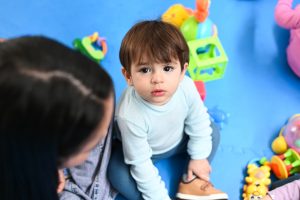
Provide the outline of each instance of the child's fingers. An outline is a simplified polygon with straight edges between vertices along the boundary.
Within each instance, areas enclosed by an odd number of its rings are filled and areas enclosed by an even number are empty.
[[[203,180],[207,181],[211,180],[210,179],[209,175],[205,174],[199,174],[198,177]]]
[[[192,170],[188,170],[187,177],[187,181],[190,181],[195,177]]]

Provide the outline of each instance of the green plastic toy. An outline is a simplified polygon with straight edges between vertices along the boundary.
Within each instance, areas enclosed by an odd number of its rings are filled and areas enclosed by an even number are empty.
[[[190,51],[190,64],[189,62],[188,72],[191,78],[195,81],[201,80],[205,82],[222,78],[225,72],[226,66],[227,68],[228,58],[217,36],[212,37],[190,41],[189,40],[188,44]]]
[[[103,60],[107,51],[107,45],[105,41],[105,39],[99,37],[98,33],[96,31],[93,35],[84,37],[83,39],[75,39],[73,42],[73,44],[74,48],[78,50],[85,55],[94,61],[98,63],[102,60]]]

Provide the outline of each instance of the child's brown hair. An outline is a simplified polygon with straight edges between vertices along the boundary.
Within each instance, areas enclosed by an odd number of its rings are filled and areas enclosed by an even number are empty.
[[[183,36],[178,28],[168,23],[157,20],[152,20],[148,21],[143,21],[136,24],[129,30],[123,39],[120,50],[119,55],[121,64],[130,75],[131,71],[130,67],[132,64],[149,63],[149,64],[162,62],[164,63],[168,63],[172,61],[172,59],[179,59],[181,70],[183,70],[184,64],[189,62],[189,51],[188,46]]]

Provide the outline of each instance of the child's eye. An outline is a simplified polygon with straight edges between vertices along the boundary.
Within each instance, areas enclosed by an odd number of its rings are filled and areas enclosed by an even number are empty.
[[[151,72],[151,69],[147,67],[143,67],[145,68],[141,68],[140,71],[140,72],[144,73],[148,73]]]
[[[169,72],[173,70],[175,68],[171,66],[165,66],[164,69],[164,71]]]

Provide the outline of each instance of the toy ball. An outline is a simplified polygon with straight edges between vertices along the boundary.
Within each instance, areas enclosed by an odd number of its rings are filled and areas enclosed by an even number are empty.
[[[214,32],[214,25],[212,21],[208,18],[203,22],[199,23],[195,18],[194,16],[193,16],[189,18],[181,25],[180,29],[183,34],[185,39],[188,41],[205,38],[213,36]]]
[[[289,147],[293,148],[294,149],[299,153],[300,153],[300,114],[298,114],[293,116],[289,119],[289,120],[283,131],[283,135]]]
[[[277,154],[282,154],[287,151],[288,148],[287,145],[286,141],[283,135],[281,133],[283,132],[280,132],[279,136],[272,142],[272,150]]]

